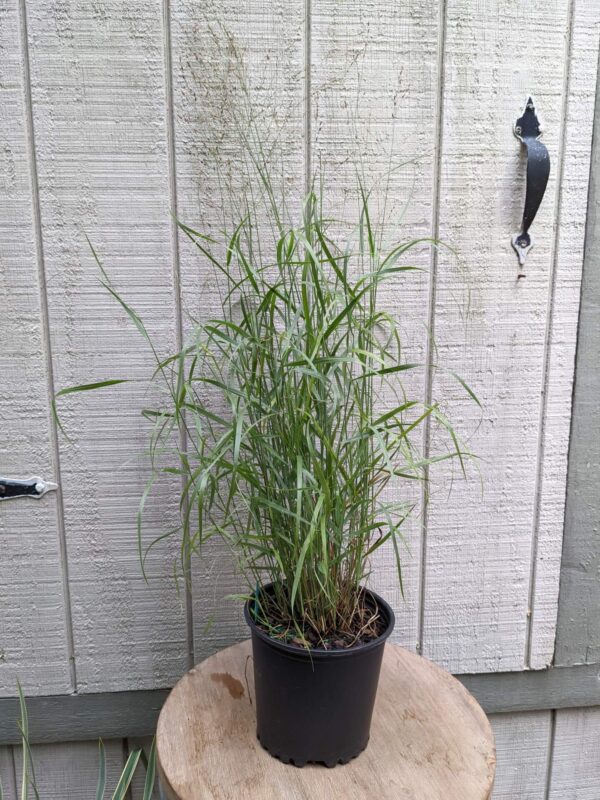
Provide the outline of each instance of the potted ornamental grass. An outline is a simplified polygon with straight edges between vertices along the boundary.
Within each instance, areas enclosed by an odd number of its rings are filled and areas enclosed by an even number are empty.
[[[244,612],[252,635],[258,739],[272,755],[297,765],[318,761],[330,766],[350,760],[366,747],[385,641],[392,632],[395,617],[388,603],[367,586],[371,558],[377,549],[387,545],[401,581],[402,525],[415,505],[386,490],[392,484],[426,480],[431,462],[464,457],[453,429],[437,403],[425,404],[408,390],[411,372],[426,366],[405,362],[400,334],[403,283],[417,269],[408,257],[416,247],[437,244],[428,240],[401,241],[384,248],[369,213],[369,195],[359,181],[357,221],[351,233],[324,216],[322,200],[312,193],[305,200],[296,225],[284,223],[270,191],[264,214],[248,209],[225,239],[202,234],[183,224],[178,226],[197,248],[202,262],[216,271],[221,289],[220,311],[194,323],[184,349],[157,363],[154,376],[167,390],[159,407],[142,412],[155,423],[151,438],[152,485],[161,471],[182,476],[180,547],[185,563],[212,538],[224,541],[247,585]],[[381,286],[395,279],[400,314],[392,314],[377,303]],[[420,452],[425,421],[446,439],[428,459]],[[118,293],[102,269],[103,282],[156,351],[143,321]],[[185,447],[176,445],[183,430]],[[80,385],[61,393],[91,388]]]

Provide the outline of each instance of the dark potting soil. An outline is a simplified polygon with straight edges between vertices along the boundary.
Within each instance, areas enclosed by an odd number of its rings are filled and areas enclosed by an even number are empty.
[[[282,620],[281,615],[274,607],[272,603],[263,603],[263,611],[267,621],[255,620],[257,626],[270,637],[301,649],[344,650],[368,643],[383,634],[387,626],[385,618],[379,613],[377,605],[368,595],[361,594],[357,604],[357,609],[348,625],[342,630],[332,630],[319,635],[311,626],[305,624],[300,631],[293,625],[292,620]]]

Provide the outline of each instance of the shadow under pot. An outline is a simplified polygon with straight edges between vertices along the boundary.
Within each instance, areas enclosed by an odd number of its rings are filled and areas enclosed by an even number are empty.
[[[392,609],[382,598],[373,592],[363,589],[367,603],[378,610],[381,620],[381,633],[372,640],[343,649],[305,648],[273,638],[256,621],[254,596],[245,605],[244,614],[251,631],[254,668],[257,724],[257,739],[270,754],[284,762],[302,766],[309,762],[323,763],[329,767],[346,763],[363,751],[369,740],[371,720],[377,689],[385,642],[393,630],[395,620]],[[273,589],[271,584],[262,588],[261,593],[269,593]]]

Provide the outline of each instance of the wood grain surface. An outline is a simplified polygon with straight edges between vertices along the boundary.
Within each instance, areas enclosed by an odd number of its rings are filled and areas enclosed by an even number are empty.
[[[558,588],[561,565],[562,537],[565,515],[565,501],[575,353],[578,334],[578,320],[586,224],[587,196],[578,188],[585,184],[589,177],[594,113],[594,97],[590,90],[596,83],[600,17],[600,6],[596,0],[578,0],[572,6],[569,34],[570,59],[564,70],[564,120],[561,127],[562,147],[556,159],[560,192],[556,203],[552,267],[550,279],[543,386],[540,405],[539,449],[535,513],[533,531],[530,594],[530,629],[526,665],[539,670],[552,662],[556,633]],[[590,440],[598,442],[597,431],[591,431]],[[597,615],[591,610],[590,619]]]
[[[167,545],[148,559],[149,584],[144,581],[137,552],[136,509],[150,473],[146,454],[149,425],[140,414],[156,400],[145,384],[156,365],[150,349],[123,310],[99,283],[99,271],[85,237],[90,238],[117,290],[143,318],[162,355],[174,351],[175,328],[165,122],[163,30],[160,4],[137,1],[124,5],[114,0],[63,5],[45,1],[27,4],[33,107],[50,327],[56,388],[112,378],[131,380],[114,391],[91,392],[59,403],[62,421],[71,441],[59,437],[78,690],[142,688],[171,684],[187,666],[185,617],[171,577],[176,551]],[[175,523],[177,512],[177,480],[164,481],[147,506],[144,529],[147,544]]]
[[[0,785],[2,789],[4,800],[17,800],[17,789],[15,781],[15,767],[13,757],[13,747],[0,747]]]
[[[157,730],[158,762],[168,800],[227,800],[244,797],[254,800],[322,797],[352,799],[487,800],[493,784],[495,768],[495,745],[490,725],[481,708],[457,680],[433,664],[396,645],[386,645],[368,749],[349,764],[330,769],[313,764],[300,769],[280,763],[263,750],[256,739],[252,658],[249,640],[217,653],[187,673],[173,690],[161,712]]]
[[[444,63],[443,140],[441,159],[440,239],[456,247],[455,253],[441,249],[437,272],[434,323],[438,363],[457,372],[470,385],[482,404],[481,415],[453,377],[442,369],[434,373],[432,398],[440,401],[465,439],[465,449],[477,455],[466,482],[452,467],[436,470],[434,486],[453,485],[451,494],[434,491],[428,510],[423,653],[453,672],[484,672],[522,669],[524,662],[541,387],[557,180],[553,172],[532,232],[538,242],[529,255],[525,279],[517,280],[518,265],[509,237],[519,224],[523,208],[524,163],[512,127],[532,86],[545,126],[544,142],[554,158],[559,149],[564,62],[551,54],[564,52],[564,30],[568,15],[568,0],[537,1],[508,7],[502,1],[494,3],[495,25],[489,25],[490,5],[452,0],[447,5]]]
[[[60,482],[50,415],[51,381],[48,374],[49,344],[42,306],[45,290],[43,257],[37,222],[36,186],[30,132],[31,111],[28,72],[22,68],[27,59],[24,22],[17,0],[0,3],[0,416],[0,476],[26,478],[37,475],[54,482]],[[63,597],[63,568],[60,551],[61,513],[56,492],[37,500],[20,499],[1,504],[0,517],[0,694],[16,694],[16,682],[19,678],[27,694],[67,693],[73,689],[69,668],[69,649]]]
[[[559,666],[586,663],[600,663],[600,530],[598,526],[598,476],[600,472],[600,405],[598,401],[598,354],[600,350],[600,327],[597,322],[600,305],[600,201],[600,81],[597,87],[592,160],[587,217],[580,216],[577,221],[577,245],[581,239],[581,223],[586,222],[585,247],[586,251],[583,271],[577,352],[576,381],[573,400],[572,432],[569,447],[569,468],[565,517],[565,529],[560,578],[560,597],[556,637],[555,663]],[[579,103],[573,103],[572,115],[576,115]],[[561,238],[570,234],[568,229],[561,234]]]
[[[533,712],[491,715],[489,719],[495,736],[497,756],[497,765],[492,800],[547,800],[546,791],[550,753],[552,711],[536,711]]]
[[[35,779],[40,800],[91,800],[96,797],[99,768],[99,745],[97,741],[71,742],[66,746],[62,744],[33,745],[30,750],[35,772]],[[126,753],[122,740],[116,739],[105,742],[107,793],[114,791],[125,763]],[[22,770],[22,750],[16,746],[13,750],[17,780],[20,790]],[[28,798],[37,797],[30,786],[28,787]],[[19,797],[24,797],[19,791]]]
[[[600,708],[569,709],[556,711],[552,762],[548,785],[547,800],[597,800],[600,796]]]
[[[597,788],[599,780],[600,709],[575,709],[553,712],[549,711],[494,714],[489,717],[496,741],[497,759],[495,780],[491,800],[576,800],[598,800]],[[91,800],[95,795],[98,761],[98,741],[81,742],[66,742],[49,747],[36,745],[33,749],[39,788],[43,790],[42,799],[63,797],[67,800]],[[0,747],[0,779],[6,800],[18,800],[21,762],[20,746]],[[105,739],[108,767],[108,789],[112,792],[127,752],[142,745],[148,753],[152,741],[147,737],[140,739]],[[141,800],[145,770],[140,766],[131,787],[132,800]],[[370,794],[348,795],[350,799],[369,800]],[[306,796],[298,792],[289,796],[301,798]],[[246,796],[242,788],[236,798]],[[310,800],[320,797],[315,790]],[[278,795],[272,795],[273,800],[279,800]],[[159,798],[157,786],[154,797]],[[418,793],[413,800],[420,800]]]
[[[313,173],[322,181],[326,217],[332,218],[331,228],[341,244],[355,239],[361,205],[357,174],[369,195],[369,208],[385,255],[396,242],[430,236],[436,219],[436,153],[439,130],[438,94],[440,55],[444,46],[439,34],[441,3],[410,0],[400,3],[383,3],[378,0],[326,0],[313,4],[310,21],[311,57],[311,96],[307,112],[311,128],[311,160]],[[392,640],[412,650],[420,648],[420,614],[422,581],[420,500],[422,487],[417,482],[394,478],[386,489],[386,501],[414,503],[417,510],[401,527],[406,547],[401,547],[404,595],[399,584],[392,542],[374,552],[371,585],[378,593],[383,591],[397,618]],[[432,268],[433,247],[423,242],[408,253],[401,263],[416,266],[420,270],[399,275],[379,285],[378,298],[381,309],[394,315],[399,322],[404,361],[425,365],[428,360],[428,331],[429,299],[434,280]],[[420,400],[426,395],[427,369],[404,372],[402,382],[408,397]],[[381,400],[382,410],[395,406],[393,393],[387,388]],[[416,442],[422,444],[417,431]]]
[[[253,139],[258,129],[262,146],[269,152],[274,192],[277,198],[301,198],[303,183],[303,114],[304,80],[303,45],[304,19],[302,3],[290,3],[285,0],[170,0],[173,95],[173,117],[177,215],[182,222],[222,243],[214,251],[223,258],[224,229],[231,233],[245,214],[244,197],[252,197],[264,212],[264,193],[246,147],[242,143],[240,129]],[[203,556],[193,564],[192,592],[195,662],[247,635],[240,603],[228,596],[248,590],[236,571],[229,547],[215,538],[203,544]],[[189,335],[195,319],[203,323],[219,313],[224,292],[224,277],[204,258],[186,236],[179,235],[178,248],[183,336]],[[270,229],[265,220],[260,247],[265,249],[265,260],[275,259],[264,229]],[[216,411],[223,401],[218,392],[207,395]]]
[[[425,565],[424,654],[453,672],[519,671],[530,662],[538,667],[550,662],[553,652],[546,625],[555,626],[558,573],[553,554],[562,532],[566,454],[561,432],[569,413],[575,330],[569,322],[579,303],[573,288],[581,273],[581,251],[570,253],[568,266],[555,246],[559,209],[575,197],[561,177],[571,173],[580,143],[571,137],[563,119],[571,97],[567,77],[571,65],[578,72],[578,58],[590,59],[589,69],[596,70],[587,48],[572,46],[573,5],[565,0],[510,4],[449,0],[446,14],[443,83],[443,138],[440,165],[440,238],[456,247],[456,253],[441,249],[436,278],[434,330],[438,363],[462,375],[482,402],[481,417],[449,373],[436,370],[431,398],[441,400],[463,436],[466,448],[478,456],[468,483],[443,468],[435,473],[446,488],[454,476],[453,493],[433,492],[427,519],[427,554]],[[518,266],[509,233],[517,229],[522,215],[525,160],[511,129],[529,91],[534,95],[553,165],[547,191],[531,231],[537,243],[527,258],[526,277],[518,280]],[[562,474],[550,503],[541,483],[552,476],[541,464],[545,453],[552,454],[554,475]],[[561,377],[545,404],[549,369],[559,369],[559,349],[563,350]],[[585,121],[592,110],[594,82],[590,78],[582,108]],[[584,9],[588,29],[597,31],[600,8]],[[538,638],[532,634],[532,620],[547,630]],[[560,321],[553,327],[553,310],[559,310]],[[537,612],[531,605],[540,598]],[[547,427],[546,412],[553,416]]]

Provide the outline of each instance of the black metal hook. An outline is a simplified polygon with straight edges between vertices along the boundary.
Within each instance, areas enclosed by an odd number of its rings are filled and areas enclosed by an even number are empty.
[[[12,479],[0,476],[0,501],[21,497],[30,497],[38,499],[48,492],[58,489],[57,483],[46,481],[39,477],[35,476],[28,479]]]
[[[527,152],[527,171],[525,204],[520,232],[514,235],[511,240],[513,246],[518,256],[520,266],[523,266],[528,252],[533,246],[533,239],[529,233],[529,229],[536,215],[544,195],[550,171],[550,162],[548,150],[544,144],[539,140],[542,133],[532,97],[529,97],[522,116],[518,118],[514,127],[514,135],[525,145]],[[525,277],[521,273],[518,277]]]

